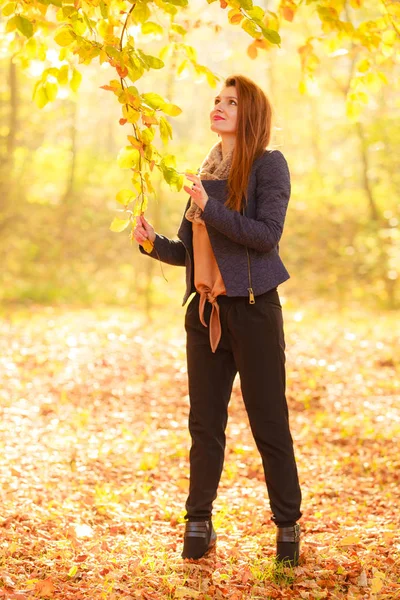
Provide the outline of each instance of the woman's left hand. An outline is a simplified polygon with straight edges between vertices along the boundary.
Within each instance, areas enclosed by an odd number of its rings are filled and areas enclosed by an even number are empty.
[[[195,203],[196,203],[203,211],[208,200],[208,196],[201,182],[201,179],[196,175],[189,173],[185,173],[187,179],[193,181],[192,187],[184,186],[184,190],[190,195]]]

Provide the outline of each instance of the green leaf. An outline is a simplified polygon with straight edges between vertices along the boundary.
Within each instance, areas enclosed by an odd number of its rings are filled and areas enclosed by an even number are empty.
[[[128,85],[127,91],[131,94],[137,97],[139,97],[139,92],[137,87],[135,86],[130,85],[129,87]]]
[[[145,144],[150,144],[154,138],[155,133],[155,129],[152,127],[146,127],[141,133],[142,139]]]
[[[256,39],[258,39],[261,37],[261,33],[258,29],[256,24],[252,21],[246,19],[241,22],[241,26],[246,33],[250,34],[250,36]]]
[[[61,12],[63,17],[64,17],[67,19],[71,17],[71,15],[76,14],[77,14],[76,8],[72,5],[63,5],[62,8]],[[57,20],[63,20],[61,17]]]
[[[2,14],[5,16],[9,16],[15,12],[16,3],[14,2],[12,2],[5,5],[2,11]]]
[[[138,150],[129,146],[125,146],[127,147],[122,148],[118,154],[117,159],[117,163],[121,169],[129,169],[137,167],[139,162],[140,154]]]
[[[252,0],[239,0],[239,3],[242,8],[247,11],[252,9],[253,8],[253,4]]]
[[[128,226],[130,222],[130,219],[120,219],[117,217],[115,217],[112,222],[109,229],[114,232],[121,232],[125,230]]]
[[[177,116],[182,113],[182,109],[178,106],[170,103],[165,103],[161,109],[164,113],[170,116]]]
[[[167,168],[171,168],[175,169],[176,167],[176,156],[172,154],[168,154],[163,157],[163,158],[160,163],[160,167],[162,168],[166,167]]]
[[[265,12],[262,8],[258,6],[255,6],[250,9],[246,9],[247,14],[254,19],[258,20],[262,20],[265,14]]]
[[[20,32],[28,38],[32,37],[33,33],[33,26],[31,22],[26,18],[19,15],[16,18],[16,25]]]
[[[104,49],[107,54],[113,58],[118,59],[120,59],[120,51],[116,48],[112,46],[108,45],[104,47]]]
[[[147,93],[141,94],[141,98],[145,101],[146,104],[152,108],[157,109],[163,108],[166,103],[164,99],[158,94],[157,93],[149,92],[151,93]]]
[[[325,7],[318,5],[317,7],[317,11],[319,16],[322,21],[337,21],[338,19],[338,14],[336,10],[334,8],[330,7]]]
[[[166,3],[168,3],[168,2],[173,5],[178,6],[184,7],[188,6],[188,0],[166,0]]]
[[[101,0],[100,3],[100,8],[101,14],[104,19],[107,19],[108,17],[108,8],[107,4],[105,4],[104,0]]]
[[[178,173],[175,169],[171,169],[165,168],[163,170],[163,175],[164,179],[169,185],[171,189],[178,191],[182,188],[183,182],[183,176]]]
[[[144,52],[139,49],[138,48],[137,53],[138,57],[144,62],[147,68],[152,68],[157,69],[161,68],[165,66],[163,61],[156,57],[149,55],[145,54]]]
[[[146,3],[138,3],[133,11],[130,15],[129,21],[129,25],[132,24],[141,24],[147,21],[151,15],[151,11]]]
[[[133,82],[137,81],[139,79],[143,76],[144,70],[145,69],[141,68],[140,69],[136,67],[132,68],[133,67],[128,67],[128,73],[129,79]]]
[[[77,565],[73,565],[70,569],[68,573],[69,578],[70,577],[73,577],[77,572],[78,571],[78,567]]]
[[[78,90],[80,86],[82,80],[82,76],[80,72],[75,68],[73,68],[73,74],[70,83],[70,88],[76,93]]]
[[[125,206],[127,206],[130,202],[135,196],[135,194],[132,190],[124,189],[118,192],[116,196],[116,201]]]
[[[71,29],[72,28],[68,27],[63,26],[62,28],[57,30],[55,34],[54,39],[59,46],[68,46],[74,42],[76,37],[74,33]]]
[[[88,27],[87,24],[82,17],[77,17],[79,18],[71,19],[72,23],[72,27],[75,33],[78,35],[82,36],[86,31]]]
[[[275,30],[267,28],[263,25],[260,25],[263,35],[268,41],[272,43],[277,45],[281,44],[281,38],[279,33]]]
[[[142,26],[142,33],[145,34],[158,34],[162,35],[164,32],[164,30],[162,26],[156,23],[150,21],[146,21]]]

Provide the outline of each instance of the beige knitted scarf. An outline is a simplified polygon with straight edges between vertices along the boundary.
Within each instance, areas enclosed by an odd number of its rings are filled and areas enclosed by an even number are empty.
[[[222,142],[218,141],[211,149],[203,161],[199,170],[198,175],[201,179],[209,180],[210,179],[228,179],[230,168],[232,163],[233,149],[226,154],[224,159],[222,155]],[[202,211],[192,198],[190,208],[186,211],[185,216],[190,221],[204,225],[204,221],[201,217]]]

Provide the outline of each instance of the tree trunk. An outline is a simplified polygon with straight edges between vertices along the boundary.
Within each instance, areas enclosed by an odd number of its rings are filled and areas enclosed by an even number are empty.
[[[14,154],[16,146],[16,137],[18,125],[18,87],[17,68],[11,55],[9,65],[9,75],[8,79],[10,94],[9,107],[10,105],[8,132],[5,147],[5,156],[1,156],[0,179],[0,230],[4,229],[13,217],[12,212],[12,200],[14,193],[13,179],[14,161]]]

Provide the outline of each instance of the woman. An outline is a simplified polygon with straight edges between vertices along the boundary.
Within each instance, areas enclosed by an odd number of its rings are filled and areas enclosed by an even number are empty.
[[[285,396],[285,346],[282,312],[277,286],[290,277],[278,254],[290,192],[290,176],[286,160],[280,151],[267,150],[271,129],[271,106],[263,91],[250,79],[239,74],[226,79],[210,113],[211,129],[222,138],[209,152],[197,175],[185,174],[194,185],[183,189],[190,195],[178,233],[178,240],[171,240],[157,233],[143,216],[139,218],[133,235],[141,252],[147,254],[141,245],[150,240],[154,247],[148,255],[170,264],[185,266],[187,288],[183,300],[183,306],[191,293],[195,293],[188,306],[185,319],[189,395],[190,401],[189,428],[192,440],[190,455],[190,486],[186,506],[183,558],[201,558],[216,543],[211,516],[223,465],[228,406],[235,374],[239,372],[243,398],[254,438],[262,459],[273,521],[277,527],[277,561],[298,565],[300,539],[301,495]]]

